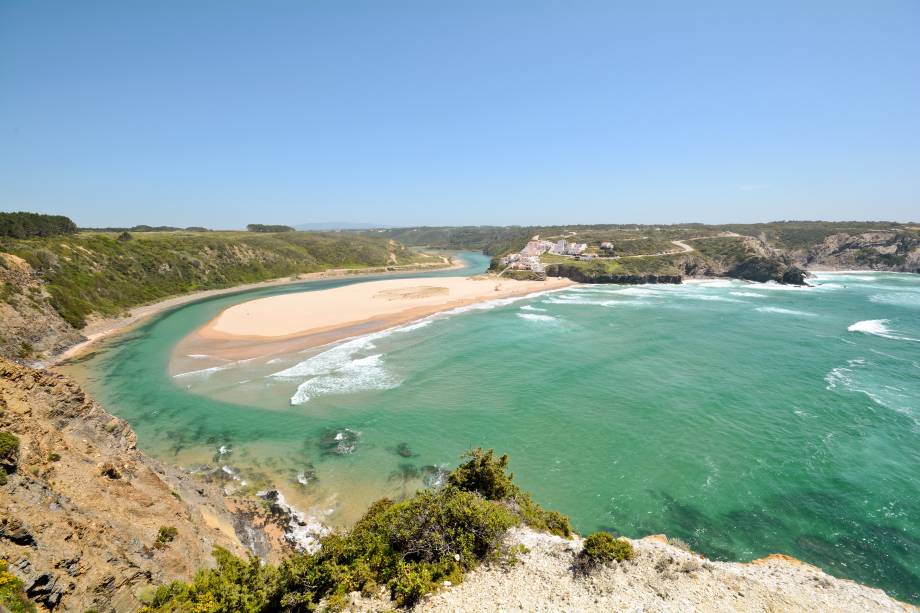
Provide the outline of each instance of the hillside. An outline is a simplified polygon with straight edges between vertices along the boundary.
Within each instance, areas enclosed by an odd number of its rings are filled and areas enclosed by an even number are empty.
[[[0,359],[0,559],[8,562],[10,572],[21,579],[27,596],[44,608],[71,611],[136,611],[145,593],[161,582],[190,577],[199,567],[212,565],[211,549],[218,545],[238,554],[257,551],[273,560],[285,548],[267,525],[258,505],[249,501],[224,498],[217,484],[206,483],[145,456],[135,448],[135,435],[127,423],[109,414],[84,393],[70,378],[48,371],[39,371]]]
[[[428,227],[387,229],[376,233],[409,245],[477,249],[495,257],[518,251],[534,236],[551,241],[562,239],[589,245],[587,252],[597,254],[600,243],[610,242],[615,246],[607,255],[616,257],[599,263],[547,258],[545,264],[562,266],[547,271],[580,280],[592,278],[631,279],[635,282],[662,277],[685,276],[725,276],[756,280],[782,280],[787,273],[799,269],[842,268],[920,272],[920,229],[914,225],[889,222],[848,222],[791,221],[774,223],[717,225],[689,224],[655,226],[643,225],[597,225],[506,227]],[[673,242],[683,242],[693,248],[685,251]]]
[[[52,355],[80,339],[79,331],[94,319],[124,316],[130,308],[177,295],[334,269],[383,270],[388,267],[435,266],[442,264],[383,237],[359,237],[355,234],[216,232],[182,232],[92,232],[25,238],[0,237],[0,355],[22,359]]]

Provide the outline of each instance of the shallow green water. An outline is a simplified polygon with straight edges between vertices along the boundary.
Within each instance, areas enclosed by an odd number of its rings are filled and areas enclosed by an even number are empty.
[[[186,306],[120,338],[72,370],[110,410],[133,423],[143,449],[174,463],[224,465],[252,486],[278,484],[288,498],[327,521],[348,523],[375,497],[406,493],[439,477],[433,466],[452,466],[469,446],[493,447],[511,455],[515,478],[543,504],[570,515],[580,532],[604,528],[632,536],[661,532],[686,539],[694,548],[716,559],[748,560],[774,552],[790,554],[839,575],[877,586],[902,599],[920,602],[920,277],[903,274],[819,275],[815,289],[798,290],[725,281],[677,286],[585,286],[431,318],[419,324],[310,352],[236,364],[180,356],[187,364],[200,359],[199,372],[171,378],[166,370],[175,342],[231,303],[307,287],[273,288]],[[402,457],[395,449],[404,442],[414,456]],[[467,255],[477,268],[486,265],[483,256]],[[344,281],[309,284],[318,290]],[[215,455],[222,444],[233,452]]]

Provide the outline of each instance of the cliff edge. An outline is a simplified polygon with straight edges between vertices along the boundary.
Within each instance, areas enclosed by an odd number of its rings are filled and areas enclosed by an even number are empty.
[[[135,611],[154,586],[176,579],[191,577],[199,567],[213,566],[212,551],[216,545],[241,555],[254,549],[243,545],[235,527],[242,516],[253,517],[258,513],[245,501],[226,500],[216,485],[203,483],[182,472],[151,459],[135,449],[136,436],[127,423],[105,412],[68,377],[47,370],[36,370],[0,358],[0,429],[5,439],[16,443],[3,459],[0,492],[0,558],[9,562],[9,570],[23,580],[26,595],[42,608],[69,611]]]

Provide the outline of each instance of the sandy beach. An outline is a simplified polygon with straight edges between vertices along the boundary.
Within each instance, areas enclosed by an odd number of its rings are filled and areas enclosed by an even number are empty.
[[[460,258],[437,255],[440,261],[436,262],[375,268],[355,269],[333,269],[317,272],[211,290],[203,290],[169,298],[133,308],[124,317],[110,318],[100,318],[89,322],[82,332],[86,340],[76,344],[47,361],[45,365],[50,366],[78,357],[89,350],[93,344],[102,339],[128,330],[152,316],[183,305],[212,297],[268,287],[335,278],[369,275],[389,275],[462,268],[466,265]]]
[[[175,353],[196,354],[238,360],[304,349],[403,324],[438,312],[489,300],[513,297],[565,287],[574,283],[566,279],[550,279],[546,281],[516,281],[483,275],[469,278],[456,277],[382,280],[323,290],[267,297],[232,306],[220,313],[217,317],[181,342]]]

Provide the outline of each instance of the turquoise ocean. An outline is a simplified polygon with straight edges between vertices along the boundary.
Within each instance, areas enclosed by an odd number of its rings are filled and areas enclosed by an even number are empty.
[[[330,280],[241,292],[183,306],[98,346],[97,351],[66,367],[107,409],[132,423],[142,449],[163,460],[222,477],[228,489],[278,487],[296,507],[329,524],[348,525],[373,499],[411,494],[417,488],[437,485],[466,448],[481,446],[509,454],[515,479],[543,505],[569,515],[578,531],[609,530],[633,537],[662,532],[682,539],[712,559],[748,561],[774,552],[792,555],[834,574],[881,588],[899,599],[920,603],[920,274],[818,273],[804,289],[721,280],[672,286],[579,286],[524,298],[497,301],[442,314],[409,325],[300,353],[236,363],[173,353],[177,342],[231,304],[269,295],[323,289],[374,277]],[[467,268],[423,276],[472,274],[486,268],[488,257],[464,252]]]

